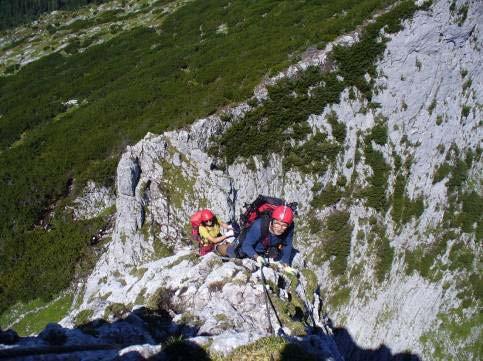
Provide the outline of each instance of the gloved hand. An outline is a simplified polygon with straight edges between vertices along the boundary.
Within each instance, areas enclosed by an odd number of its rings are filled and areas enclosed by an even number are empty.
[[[284,268],[286,266],[281,263],[277,261],[271,261],[270,264],[270,266],[274,269],[278,271],[282,271]]]
[[[256,261],[259,267],[265,266],[269,266],[269,261],[263,257],[259,255],[259,256],[256,257]]]
[[[299,273],[296,269],[290,266],[286,265],[283,270],[284,270],[284,272],[290,275],[292,275],[298,277]]]
[[[228,229],[230,230],[227,230],[224,234],[227,238],[235,236],[234,235],[234,231],[232,229]]]

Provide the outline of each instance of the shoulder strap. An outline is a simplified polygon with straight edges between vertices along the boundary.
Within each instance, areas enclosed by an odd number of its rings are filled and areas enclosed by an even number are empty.
[[[269,228],[271,219],[270,215],[266,214],[261,217],[263,220],[261,226],[261,239],[262,243],[265,248],[269,248],[270,244],[269,239]]]

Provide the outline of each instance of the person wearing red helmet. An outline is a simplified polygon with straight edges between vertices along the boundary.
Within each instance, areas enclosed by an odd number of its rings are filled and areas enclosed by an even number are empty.
[[[290,266],[293,246],[292,244],[294,229],[294,214],[291,208],[285,205],[281,206],[275,207],[270,217],[266,216],[256,219],[249,228],[243,240],[241,248],[238,252],[234,246],[229,245],[221,252],[232,258],[243,258],[247,257],[252,258],[260,265],[267,265],[267,258],[272,258],[274,261],[279,262],[284,270],[295,275],[296,271]]]
[[[232,227],[218,219],[212,211],[208,209],[204,209],[201,213],[201,223],[199,227],[199,233],[201,240],[202,246],[206,250],[202,253],[207,253],[213,250],[215,245],[220,243],[224,241],[231,236],[230,234],[222,235],[221,230],[222,228],[226,229],[230,229]]]

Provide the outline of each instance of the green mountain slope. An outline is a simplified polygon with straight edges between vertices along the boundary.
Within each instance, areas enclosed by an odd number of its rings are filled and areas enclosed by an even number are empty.
[[[88,222],[73,222],[71,214],[63,209],[90,178],[107,185],[112,182],[117,158],[124,146],[139,139],[148,131],[158,132],[185,125],[226,105],[246,98],[264,75],[285,67],[310,46],[323,46],[324,42],[353,29],[376,11],[388,6],[392,1],[371,0],[361,1],[203,1],[188,2],[175,13],[164,15],[161,28],[153,29],[147,24],[126,32],[116,32],[112,40],[96,45],[86,44],[87,40],[72,40],[70,46],[25,66],[15,74],[0,78],[0,209],[3,216],[0,221],[0,311],[19,300],[27,300],[38,297],[48,298],[68,285],[72,279],[75,265],[86,251],[90,235],[105,219]],[[99,22],[94,21],[81,23],[71,23],[71,28],[85,34]],[[72,99],[79,101],[77,106],[69,107],[66,102]],[[48,231],[34,226],[48,223]],[[167,2],[161,1],[151,6],[162,6]],[[2,52],[10,47],[7,43]]]

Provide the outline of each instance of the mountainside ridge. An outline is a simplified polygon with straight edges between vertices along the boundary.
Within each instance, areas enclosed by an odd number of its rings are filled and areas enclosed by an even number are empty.
[[[474,213],[481,196],[481,121],[482,87],[480,30],[483,18],[482,8],[474,2],[469,4],[465,21],[460,25],[453,23],[454,15],[444,1],[435,1],[429,10],[416,12],[412,20],[404,23],[404,29],[390,37],[383,58],[377,63],[377,76],[365,75],[368,80],[374,80],[374,95],[368,101],[355,86],[341,92],[339,104],[330,104],[319,114],[310,114],[308,135],[291,145],[295,148],[308,142],[321,133],[320,143],[339,150],[335,157],[320,160],[326,169],[321,173],[299,170],[296,159],[288,165],[279,153],[236,159],[232,164],[214,156],[211,147],[235,124],[270,99],[270,88],[260,87],[255,90],[256,103],[252,100],[196,122],[189,128],[146,137],[124,153],[117,167],[116,219],[111,241],[92,274],[77,294],[82,303],[60,324],[72,327],[81,313],[92,318],[105,316],[110,304],[143,304],[137,296],[147,297],[155,293],[156,270],[161,274],[170,260],[149,261],[172,253],[188,267],[169,272],[169,285],[187,285],[182,280],[199,261],[194,257],[188,257],[186,223],[190,215],[198,208],[209,207],[226,220],[239,215],[242,205],[261,193],[301,202],[296,245],[300,253],[294,265],[314,272],[321,287],[321,296],[335,325],[346,328],[348,334],[336,333],[335,338],[343,355],[349,359],[364,359],[364,355],[347,340],[352,337],[360,347],[376,350],[382,343],[392,351],[386,356],[381,351],[380,358],[408,350],[426,359],[461,358],[478,359],[481,322],[478,310],[480,306],[481,216]],[[327,65],[329,47],[285,73],[295,79],[314,67]],[[337,233],[348,235],[347,250],[332,249],[328,241],[338,242]],[[207,318],[204,328],[212,332],[224,321]],[[217,284],[214,290],[229,298],[233,296],[228,286]],[[216,260],[211,255],[202,259],[198,266]],[[358,40],[354,37],[339,39],[349,45]],[[208,285],[188,292],[209,292]],[[230,270],[237,267],[227,262],[221,268]],[[180,286],[175,292],[174,300],[182,294]],[[286,76],[273,77],[273,84]],[[302,93],[296,88],[294,99]],[[181,311],[174,320],[183,318]],[[340,227],[331,228],[338,220]],[[243,341],[255,340],[250,336]]]
[[[391,262],[389,277],[382,283],[387,289],[372,285],[371,276],[357,285],[348,280],[344,289],[349,289],[346,306],[336,306],[331,316],[356,335],[355,339],[363,346],[375,348],[382,341],[396,351],[403,351],[410,348],[424,354],[440,344],[422,346],[420,337],[427,338],[435,323],[439,323],[437,315],[459,307],[457,288],[442,285],[455,279],[449,273],[435,284],[416,274],[406,276],[408,252],[421,247],[420,242],[410,241],[411,233],[417,241],[428,230],[442,222],[446,198],[444,182],[433,182],[434,174],[445,158],[440,152],[440,144],[456,144],[458,149],[471,149],[477,155],[478,142],[472,131],[481,132],[478,122],[481,82],[481,73],[469,54],[478,54],[475,26],[470,19],[481,19],[481,14],[469,12],[468,23],[462,26],[441,24],[450,24],[451,15],[440,1],[431,11],[418,13],[402,32],[392,37],[387,46],[386,55],[381,62],[376,87],[380,89],[372,101],[381,104],[380,115],[360,112],[367,104],[350,99],[349,91],[343,92],[341,104],[329,107],[320,115],[311,117],[311,124],[332,133],[326,118],[333,111],[347,127],[348,147],[338,165],[321,178],[326,187],[340,170],[348,180],[351,176],[350,168],[344,166],[356,155],[357,130],[370,129],[381,117],[387,119],[387,137],[392,143],[372,143],[375,150],[382,153],[388,164],[397,162],[390,151],[389,144],[400,157],[399,163],[405,164],[404,150],[413,158],[408,174],[406,188],[408,203],[423,196],[425,206],[414,229],[415,221],[397,226],[390,211],[382,218],[359,202],[349,206],[350,219],[354,227],[348,264],[356,264],[372,253],[370,243],[357,245],[360,232],[369,236],[381,221],[388,226],[382,238],[391,238],[390,248],[394,247],[405,256]],[[118,176],[128,160],[156,157],[181,169],[176,179],[196,179],[189,187],[176,193],[198,194],[198,203],[192,198],[186,197],[176,205],[168,205],[162,195],[156,191],[156,181],[164,181],[163,166],[155,161],[144,170],[142,165],[137,191],[149,180],[148,192],[154,192],[159,198],[148,197],[146,223],[150,219],[163,219],[170,213],[171,222],[182,224],[195,209],[208,205],[218,213],[230,218],[233,212],[229,205],[234,202],[239,207],[261,193],[283,196],[301,203],[300,227],[304,224],[303,217],[309,215],[310,203],[313,194],[310,190],[317,181],[293,171],[283,174],[281,159],[272,156],[266,169],[255,157],[255,172],[245,166],[243,162],[227,166],[226,173],[210,169],[214,160],[203,154],[208,136],[220,132],[227,124],[225,119],[216,116],[196,122],[189,131],[171,132],[159,137],[149,135],[137,146],[139,151],[126,153],[118,168]],[[475,101],[473,112],[463,116],[460,108],[445,100],[455,91],[454,81],[466,82],[459,69],[453,71],[454,77],[449,77],[447,68],[454,69],[455,65],[466,70],[472,80],[470,92],[474,95],[467,102]],[[332,279],[329,265],[325,263],[316,270],[319,280]],[[481,168],[481,159],[478,155],[471,168],[475,178]],[[311,249],[304,250],[308,243],[299,240],[300,251],[310,260]],[[461,241],[454,238],[447,245],[447,257]],[[360,163],[355,166],[358,173],[371,172],[371,167]],[[140,205],[137,214],[128,218],[138,220],[137,229],[142,228]],[[248,110],[243,105],[235,109],[234,120]],[[437,231],[430,232],[430,245],[441,237]],[[430,65],[436,51],[440,56],[439,67]],[[391,172],[388,189],[390,194],[397,175]],[[335,204],[336,210],[343,211],[348,208],[343,201]],[[461,234],[471,249],[472,236]],[[446,118],[443,124],[438,124],[437,115],[443,113]],[[430,75],[417,69],[427,67],[436,73]],[[446,47],[439,45],[439,32],[444,36]],[[372,274],[372,265],[366,261],[370,268],[358,274]],[[473,249],[478,263],[480,249],[475,245]],[[302,227],[297,237],[307,237]],[[401,330],[400,325],[408,322],[407,331]],[[431,163],[427,162],[427,154],[433,154]],[[325,218],[329,213],[324,211],[319,214]],[[465,57],[453,56],[457,53],[466,54]],[[437,104],[428,111],[435,98]],[[436,23],[441,25],[441,30],[435,30]],[[174,198],[176,186],[170,190]],[[153,173],[153,167],[159,167],[157,173]],[[366,295],[362,298],[356,295],[360,292]],[[118,209],[122,214],[124,208],[118,205]],[[415,71],[406,74],[413,66]],[[318,59],[325,59],[320,52]],[[411,84],[419,84],[416,90]],[[233,188],[237,196],[233,200]],[[472,332],[480,332],[474,326]],[[448,62],[452,58],[456,65]],[[121,176],[125,180],[134,178]]]

